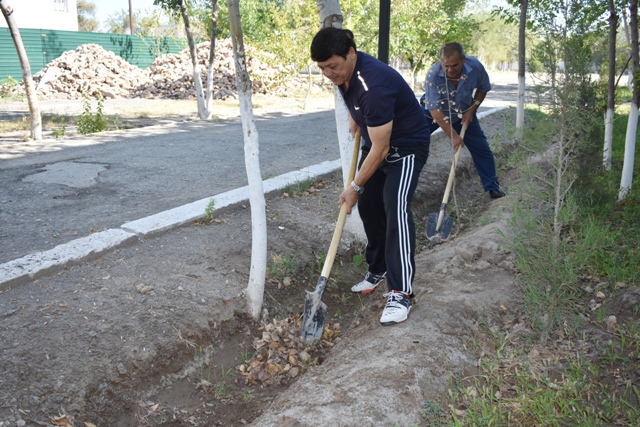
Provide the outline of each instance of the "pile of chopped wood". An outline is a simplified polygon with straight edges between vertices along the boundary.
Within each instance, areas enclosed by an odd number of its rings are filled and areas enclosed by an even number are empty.
[[[105,98],[142,98],[195,99],[195,85],[193,79],[193,69],[191,57],[188,48],[176,54],[169,54],[158,57],[146,70],[130,64],[113,53],[95,44],[85,44],[72,51],[68,51],[48,64],[45,68],[33,76],[38,96],[42,99],[80,99],[84,91],[92,97],[101,95]],[[279,65],[273,55],[245,46],[247,67],[252,83],[253,93],[284,95],[289,91],[296,88],[303,88],[305,84],[292,69]],[[216,41],[216,56],[212,81],[214,99],[237,98],[235,66],[231,41],[227,39]],[[203,86],[206,88],[210,43],[206,42],[196,46]],[[15,90],[19,93],[24,93],[24,85],[20,84]]]

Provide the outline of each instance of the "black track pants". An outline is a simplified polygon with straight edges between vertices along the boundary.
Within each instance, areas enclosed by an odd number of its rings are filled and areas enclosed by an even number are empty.
[[[428,145],[408,150],[391,148],[384,162],[364,186],[365,190],[358,200],[358,209],[367,237],[366,260],[369,265],[369,271],[377,274],[386,271],[389,290],[396,290],[412,294],[412,283],[415,273],[415,226],[411,206],[411,201],[417,185],[420,172],[426,162],[429,152]],[[360,166],[368,153],[363,150]]]

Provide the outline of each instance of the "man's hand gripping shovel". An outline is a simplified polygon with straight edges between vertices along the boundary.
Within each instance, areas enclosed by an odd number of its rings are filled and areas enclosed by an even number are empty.
[[[447,240],[451,232],[454,220],[451,216],[445,214],[445,212],[449,197],[455,176],[455,171],[462,146],[460,146],[455,153],[448,180],[439,213],[430,213],[428,217],[426,233],[429,241],[433,243],[441,243]],[[466,131],[466,125],[464,125],[461,131],[460,137],[463,139]]]
[[[302,341],[307,345],[311,345],[322,336],[327,309],[327,305],[320,300],[326,287],[341,237],[347,214],[347,206],[344,202],[341,207],[335,230],[323,268],[315,290],[312,292],[307,291],[304,306],[304,311],[301,330]],[[354,180],[360,145],[360,132],[358,129],[355,135],[355,139],[351,163],[348,178],[346,182],[347,187]]]

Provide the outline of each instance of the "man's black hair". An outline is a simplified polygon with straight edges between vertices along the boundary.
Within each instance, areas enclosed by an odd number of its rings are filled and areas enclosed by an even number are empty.
[[[327,27],[322,29],[315,35],[311,44],[310,51],[312,60],[318,62],[326,61],[334,55],[340,56],[346,59],[348,53],[351,47],[356,51],[356,46],[353,33],[347,29],[340,29],[332,27]]]
[[[448,57],[452,56],[457,51],[461,60],[465,58],[465,54],[463,46],[457,42],[450,42],[442,46],[440,50],[440,57]]]

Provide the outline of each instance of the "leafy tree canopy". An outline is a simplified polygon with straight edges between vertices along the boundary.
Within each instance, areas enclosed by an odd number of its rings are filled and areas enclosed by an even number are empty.
[[[77,3],[78,25],[78,31],[87,32],[96,32],[98,29],[99,23],[96,18],[96,5],[90,1],[86,0],[78,0]]]

